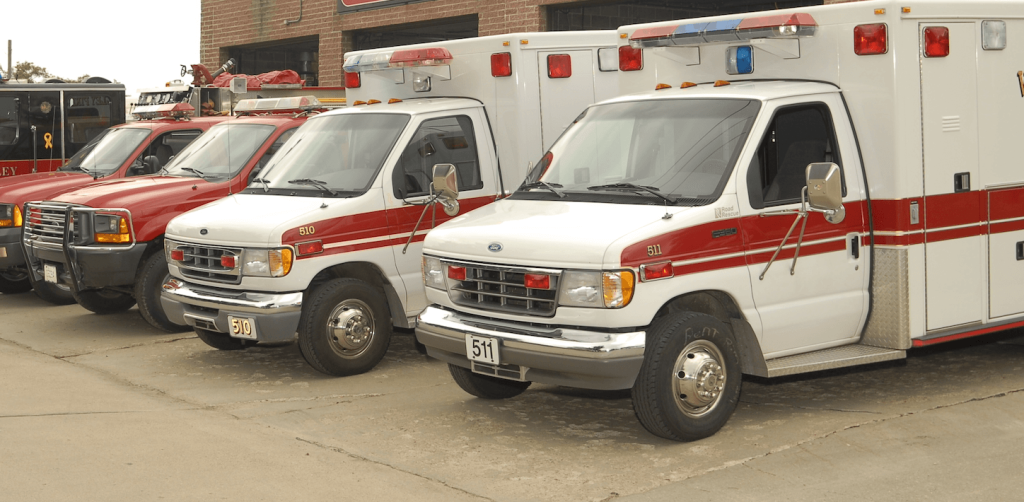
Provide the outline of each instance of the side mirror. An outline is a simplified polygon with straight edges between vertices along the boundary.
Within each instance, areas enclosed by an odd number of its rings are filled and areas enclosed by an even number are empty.
[[[158,171],[160,162],[158,156],[150,155],[143,158],[143,171],[148,174],[152,174]]]
[[[457,180],[456,167],[452,164],[435,164],[432,169],[433,177],[432,185],[434,193],[439,194],[438,202],[442,204],[445,213],[450,216],[458,215],[459,207],[457,200],[459,193]]]
[[[842,201],[842,178],[839,166],[833,163],[810,163],[806,169],[807,193],[808,202],[811,210],[824,213],[826,220],[834,224],[842,221],[845,217],[845,211]]]

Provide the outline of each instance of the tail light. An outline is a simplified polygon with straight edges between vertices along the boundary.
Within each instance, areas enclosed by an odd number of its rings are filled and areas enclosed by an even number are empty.
[[[619,71],[634,71],[641,70],[643,66],[642,49],[629,46],[620,46],[618,50],[619,64]]]
[[[925,47],[925,53],[926,57],[946,57],[949,53],[949,32],[947,27],[929,27],[924,29]]]
[[[865,25],[859,25],[854,28],[854,52],[858,55],[868,55],[883,54],[887,53],[887,24],[867,24]]]
[[[572,73],[571,68],[571,57],[567,54],[553,54],[547,56],[548,66],[548,76],[551,78],[566,78],[570,77]]]
[[[345,72],[345,88],[359,88],[361,84],[360,73],[358,72]]]
[[[510,53],[496,53],[491,55],[491,68],[492,76],[497,77],[506,77],[511,76],[511,58]]]

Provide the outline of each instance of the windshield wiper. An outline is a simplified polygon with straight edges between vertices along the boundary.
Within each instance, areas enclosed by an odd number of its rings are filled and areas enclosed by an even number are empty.
[[[326,182],[307,178],[301,178],[299,179],[289,180],[288,183],[292,184],[296,184],[313,186],[320,189],[320,190],[329,192],[333,196],[337,195],[337,193],[326,185]]]
[[[202,171],[189,167],[181,167],[180,170],[191,172],[198,175],[200,177],[205,178],[206,176]]]
[[[635,192],[643,192],[652,194],[662,199],[671,204],[675,204],[677,200],[662,193],[654,187],[636,185],[631,183],[612,183],[614,184],[599,185],[587,187],[588,190],[602,191],[603,190],[629,190]]]
[[[542,181],[536,181],[529,183],[525,183],[518,188],[521,190],[523,189],[528,190],[534,188],[543,188],[548,190],[557,195],[558,197],[562,198],[566,197],[564,193],[557,189],[562,187],[562,185],[549,183]]]
[[[69,171],[70,170],[77,170],[87,174],[94,177],[93,172],[83,167],[79,166],[68,166]]]
[[[261,178],[257,177],[252,180],[254,182],[258,182],[262,184],[265,193],[269,192],[268,180],[264,179],[266,178]]]

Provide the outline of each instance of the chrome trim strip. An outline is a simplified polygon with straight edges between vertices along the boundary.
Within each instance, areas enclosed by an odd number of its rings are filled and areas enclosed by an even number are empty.
[[[204,308],[258,314],[271,314],[301,311],[302,306],[303,292],[298,292],[277,294],[226,290],[217,290],[210,288],[193,286],[181,280],[172,278],[163,285],[161,295],[171,300],[188,305]]]

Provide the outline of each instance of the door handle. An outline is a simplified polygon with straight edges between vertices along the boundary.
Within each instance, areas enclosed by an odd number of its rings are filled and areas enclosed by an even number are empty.
[[[859,259],[860,249],[860,235],[855,235],[850,238],[850,246],[852,256],[855,260]]]

